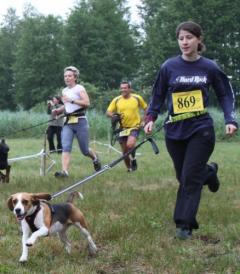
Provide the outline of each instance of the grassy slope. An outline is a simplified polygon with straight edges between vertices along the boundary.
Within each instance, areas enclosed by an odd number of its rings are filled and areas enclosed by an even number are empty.
[[[153,155],[149,144],[144,145],[139,151],[139,170],[128,175],[122,162],[111,170],[97,177],[78,189],[86,196],[83,201],[75,200],[75,204],[79,206],[85,214],[90,224],[93,237],[99,249],[97,257],[91,259],[87,257],[86,243],[75,228],[69,230],[69,235],[74,247],[71,255],[66,254],[61,244],[56,237],[40,239],[30,250],[28,263],[24,265],[17,263],[21,253],[21,236],[13,214],[6,208],[6,201],[9,195],[18,191],[39,192],[44,191],[53,193],[92,173],[92,162],[80,155],[75,143],[71,169],[71,177],[66,180],[58,180],[53,177],[53,173],[60,168],[60,156],[55,154],[50,156],[58,162],[47,176],[39,177],[39,159],[29,160],[13,163],[11,181],[9,185],[0,184],[0,208],[1,212],[0,225],[0,273],[85,273],[167,273],[172,274],[179,273],[183,274],[208,273],[237,273],[240,261],[240,244],[239,237],[240,223],[239,219],[240,195],[239,143],[217,143],[212,159],[217,161],[220,167],[219,176],[222,183],[220,191],[215,194],[210,193],[207,188],[204,188],[198,219],[200,223],[200,229],[194,234],[194,238],[189,241],[180,241],[174,239],[175,228],[172,220],[172,214],[176,196],[177,184],[171,162],[163,143],[158,142],[161,150],[160,155]],[[10,158],[39,152],[42,147],[42,140],[28,139],[9,140],[11,148]],[[110,155],[104,146],[96,146],[104,164],[116,159],[119,155],[112,151]],[[54,202],[65,201],[66,194],[57,198]]]

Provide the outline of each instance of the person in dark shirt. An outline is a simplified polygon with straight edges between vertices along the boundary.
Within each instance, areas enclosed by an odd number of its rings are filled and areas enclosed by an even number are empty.
[[[226,134],[230,136],[234,134],[238,127],[235,116],[234,105],[234,94],[230,84],[228,78],[215,62],[201,55],[205,47],[202,41],[202,30],[199,25],[190,21],[180,23],[176,30],[176,35],[180,49],[182,54],[167,60],[163,63],[158,73],[153,89],[152,96],[147,112],[144,129],[146,134],[150,134],[153,129],[154,122],[161,110],[163,105],[166,101],[168,113],[168,117],[164,125],[166,146],[174,165],[179,186],[177,196],[174,213],[174,221],[176,225],[176,238],[183,239],[187,239],[191,237],[193,229],[198,229],[199,225],[196,219],[203,185],[208,185],[209,191],[216,192],[219,188],[219,181],[217,176],[218,168],[218,164],[213,162],[207,165],[207,163],[214,149],[215,141],[215,135],[212,118],[207,111],[209,101],[210,85],[214,90],[223,112],[226,126]]]
[[[54,96],[51,98],[52,99],[47,101],[47,112],[49,115],[50,120],[49,120],[47,132],[47,137],[49,145],[49,149],[50,153],[56,152],[61,153],[62,153],[61,133],[62,132],[63,122],[63,117],[56,118],[52,113],[52,110],[56,109],[63,105],[59,96]],[[57,141],[57,151],[54,143],[54,135],[56,135]]]

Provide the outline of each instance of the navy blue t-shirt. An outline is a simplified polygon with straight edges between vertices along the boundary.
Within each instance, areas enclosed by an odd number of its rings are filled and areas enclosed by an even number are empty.
[[[149,118],[155,120],[160,112],[164,103],[166,102],[169,115],[174,115],[173,108],[172,94],[179,92],[187,92],[195,90],[200,90],[202,95],[204,108],[208,107],[209,103],[209,89],[211,85],[214,90],[224,114],[225,123],[237,125],[235,118],[234,103],[235,100],[232,88],[227,76],[223,72],[214,61],[204,57],[201,57],[197,60],[192,62],[184,60],[180,55],[169,59],[163,63],[159,71],[153,88],[152,97],[148,108],[147,115]],[[200,116],[172,123],[165,124],[166,137],[173,139],[185,139],[189,137],[194,133],[201,128],[213,126],[213,121],[209,114],[207,113]]]

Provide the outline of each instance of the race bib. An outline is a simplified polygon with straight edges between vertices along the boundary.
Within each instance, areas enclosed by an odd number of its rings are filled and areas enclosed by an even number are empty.
[[[201,90],[194,90],[192,91],[184,92],[180,92],[172,93],[173,108],[174,114],[176,114],[190,112],[202,111],[204,109],[203,102],[202,94]]]
[[[128,128],[128,129],[123,130],[119,133],[119,137],[129,136],[131,132],[132,128]]]
[[[68,123],[69,124],[74,124],[78,123],[78,117],[74,116],[69,116]]]

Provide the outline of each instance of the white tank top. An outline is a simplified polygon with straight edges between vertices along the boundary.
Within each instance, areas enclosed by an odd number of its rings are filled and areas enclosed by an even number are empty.
[[[82,85],[80,85],[78,84],[71,88],[69,88],[67,87],[62,90],[62,95],[66,95],[68,97],[72,99],[70,100],[76,100],[81,99],[81,92],[86,90],[85,89]],[[71,113],[77,110],[77,109],[81,109],[84,108],[76,104],[72,104],[71,102],[64,102],[65,109],[67,113]]]

